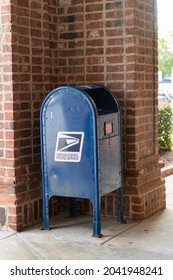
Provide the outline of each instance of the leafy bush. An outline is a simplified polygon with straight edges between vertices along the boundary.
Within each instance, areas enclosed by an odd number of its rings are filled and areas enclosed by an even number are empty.
[[[170,150],[171,150],[172,144],[171,135],[172,137],[173,129],[173,111],[171,106],[168,106],[164,107],[160,107],[159,110],[159,149]]]

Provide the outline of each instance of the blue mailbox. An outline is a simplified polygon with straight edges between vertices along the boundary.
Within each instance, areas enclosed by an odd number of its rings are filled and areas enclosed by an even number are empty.
[[[99,85],[89,85],[80,87],[72,86],[64,86],[57,88],[50,92],[43,102],[40,113],[41,143],[42,178],[43,200],[43,209],[44,229],[49,229],[49,199],[53,196],[60,196],[72,198],[85,198],[91,201],[93,208],[93,236],[100,237],[101,233],[100,213],[101,197],[102,196],[117,189],[118,201],[118,221],[123,222],[123,198],[122,175],[122,157],[121,114],[119,105],[116,99],[107,88]]]

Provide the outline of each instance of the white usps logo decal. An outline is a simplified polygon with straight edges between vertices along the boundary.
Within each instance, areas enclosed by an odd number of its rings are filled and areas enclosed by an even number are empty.
[[[56,161],[71,162],[80,162],[81,158],[82,150],[83,146],[84,134],[83,132],[58,132],[57,137],[55,152],[54,160]]]
[[[61,148],[57,150],[60,151],[66,150],[71,147],[78,144],[79,143],[79,139],[75,137],[70,136],[68,135],[60,134],[59,139],[59,147],[61,143],[61,146],[64,146]],[[62,141],[63,140],[65,141]]]

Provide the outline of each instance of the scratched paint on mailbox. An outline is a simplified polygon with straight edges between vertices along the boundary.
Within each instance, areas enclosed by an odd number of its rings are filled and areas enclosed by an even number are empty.
[[[57,134],[57,138],[55,152],[54,159],[55,161],[66,162],[80,162],[82,153],[84,136],[84,132],[58,132]]]

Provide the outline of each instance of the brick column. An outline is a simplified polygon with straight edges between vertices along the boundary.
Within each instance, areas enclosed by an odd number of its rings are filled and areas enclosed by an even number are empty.
[[[14,221],[10,214],[15,214],[19,211],[18,207],[12,208],[16,201],[16,197],[15,192],[13,187],[15,180],[15,157],[19,153],[14,149],[17,143],[17,134],[14,130],[15,126],[14,117],[14,109],[15,105],[13,103],[13,77],[12,54],[12,42],[11,23],[12,19],[11,12],[11,6],[9,0],[5,0],[0,6],[0,38],[1,36],[0,45],[0,229],[4,227],[7,224]]]
[[[151,215],[158,210],[165,207],[165,190],[164,181],[160,176],[160,168],[158,164],[158,104],[157,100],[158,90],[157,74],[158,70],[157,65],[157,21],[156,1],[133,1],[127,0],[125,3],[125,25],[124,29],[125,35],[125,80],[124,84],[125,90],[122,100],[125,101],[125,124],[124,128],[125,144],[124,150],[125,162],[125,201],[129,206],[126,213],[128,217],[134,220],[141,220]]]
[[[40,160],[39,113],[41,104],[47,92],[50,91],[50,82],[52,69],[51,65],[50,44],[49,39],[51,27],[49,21],[49,16],[50,12],[56,14],[56,4],[48,5],[48,1],[22,1],[4,0],[0,8],[1,31],[0,60],[1,70],[0,74],[1,100],[1,111],[0,116],[2,125],[0,133],[1,152],[0,155],[0,220],[2,227],[10,227],[16,230],[20,230],[24,227],[39,221],[42,217],[41,184]]]

